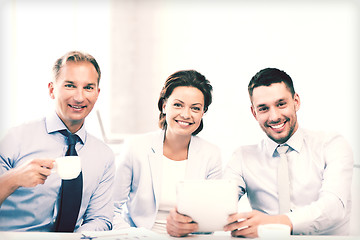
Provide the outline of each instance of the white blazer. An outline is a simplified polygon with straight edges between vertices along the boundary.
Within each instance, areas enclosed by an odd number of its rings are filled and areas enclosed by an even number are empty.
[[[131,226],[151,229],[154,224],[159,205],[157,200],[160,196],[161,186],[161,179],[164,133],[166,131],[162,130],[138,136],[124,146],[124,150],[117,169],[114,186],[115,218],[117,212],[122,212],[122,216]],[[221,154],[218,147],[204,140],[197,136],[192,136],[190,142],[188,154],[188,160],[185,175],[185,179],[214,179],[221,178],[222,170]],[[122,210],[125,209],[125,204],[128,210],[127,217]]]

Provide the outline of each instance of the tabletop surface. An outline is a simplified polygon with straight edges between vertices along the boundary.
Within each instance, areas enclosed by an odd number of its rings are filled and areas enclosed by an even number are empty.
[[[232,237],[229,232],[216,232],[212,234],[208,234],[190,235],[184,238],[179,238],[171,237],[168,235],[164,235],[158,234],[146,229],[142,228],[130,228],[120,230],[100,232],[67,233],[41,232],[0,232],[0,239],[3,240],[79,240],[83,239],[106,240],[129,240],[133,239],[164,240],[181,240],[192,239],[203,240],[201,239],[207,240],[211,239],[216,240],[241,239]],[[315,235],[308,236],[302,235],[304,236],[290,236],[286,239],[291,239],[304,240],[308,239],[315,240],[359,240],[360,236],[313,236]]]

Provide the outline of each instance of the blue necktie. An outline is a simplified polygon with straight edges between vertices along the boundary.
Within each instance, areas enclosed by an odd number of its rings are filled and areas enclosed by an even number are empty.
[[[81,204],[83,183],[82,173],[81,171],[77,178],[69,180],[62,180],[60,205],[58,214],[56,222],[56,232],[73,232],[75,228]],[[78,136],[74,134],[72,134],[65,130],[62,130],[59,132],[67,137],[67,142],[68,148],[65,156],[78,156],[75,148],[76,142],[80,140]]]

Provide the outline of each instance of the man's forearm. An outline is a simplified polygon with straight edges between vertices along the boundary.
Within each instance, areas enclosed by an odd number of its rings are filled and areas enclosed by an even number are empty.
[[[4,201],[18,188],[18,185],[16,184],[15,177],[12,173],[11,170],[5,173],[0,176],[0,187],[1,185],[0,194],[0,207]]]

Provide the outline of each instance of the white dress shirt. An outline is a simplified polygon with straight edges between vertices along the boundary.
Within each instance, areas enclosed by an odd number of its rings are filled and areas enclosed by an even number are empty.
[[[351,205],[351,186],[353,167],[353,156],[351,148],[342,136],[335,134],[298,129],[292,137],[286,142],[291,150],[288,154],[290,189],[291,211],[285,214],[290,218],[293,225],[293,234],[321,234],[344,235],[349,233],[349,224]],[[237,178],[240,190],[240,197],[246,193],[252,208],[272,215],[277,215],[279,211],[277,184],[277,168],[280,158],[275,149],[279,145],[267,137],[257,145],[242,146],[235,151],[224,172],[224,178]]]

